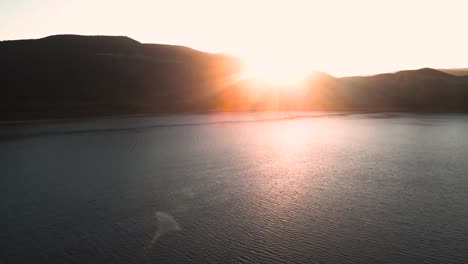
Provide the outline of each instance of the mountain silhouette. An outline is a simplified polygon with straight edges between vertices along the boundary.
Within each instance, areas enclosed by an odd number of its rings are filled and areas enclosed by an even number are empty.
[[[439,70],[447,73],[452,75],[459,76],[468,76],[468,68],[456,68],[452,69],[437,69]]]
[[[113,115],[211,111],[278,110],[338,110],[385,111],[468,111],[468,76],[462,75],[463,69],[455,69],[453,76],[450,70],[437,70],[428,68],[362,77],[336,78],[325,73],[316,73],[305,79],[301,90],[287,89],[262,89],[254,90],[248,87],[256,84],[251,80],[242,80],[238,78],[242,70],[242,64],[236,58],[221,54],[206,53],[182,46],[155,44],[145,44],[124,36],[97,36],[57,35],[40,39],[8,41],[0,41],[0,65],[2,94],[0,107],[2,120],[78,117]]]
[[[206,111],[212,108],[209,104],[221,83],[228,82],[238,72],[239,64],[235,59],[225,55],[204,53],[185,47],[169,45],[143,44],[126,37],[92,36],[58,35],[35,40],[6,41],[0,42],[0,70],[2,74],[2,97],[1,101],[2,119],[65,117],[187,111]]]
[[[424,69],[404,71],[388,74],[382,74],[366,77],[354,77],[342,78],[341,82],[346,89],[355,93],[359,93],[359,96],[354,96],[352,101],[355,102],[357,107],[379,110],[418,111],[464,111],[468,110],[468,105],[466,99],[468,99],[468,78],[454,76],[444,72],[428,68],[422,68]]]

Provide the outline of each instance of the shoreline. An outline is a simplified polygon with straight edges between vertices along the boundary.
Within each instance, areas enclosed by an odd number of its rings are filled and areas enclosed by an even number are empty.
[[[112,120],[136,118],[161,117],[193,115],[231,114],[246,114],[248,113],[255,114],[278,113],[276,114],[287,113],[331,113],[324,115],[304,115],[301,117],[308,117],[331,116],[335,115],[336,113],[347,114],[363,114],[386,113],[426,114],[468,114],[468,111],[447,111],[435,110],[427,111],[419,110],[421,111],[402,110],[404,109],[396,110],[389,109],[387,110],[289,110],[281,111],[269,110],[261,111],[263,110],[249,111],[206,111],[184,112],[151,113],[147,114],[103,115],[76,117],[52,118],[30,119],[8,120],[0,120],[0,127],[5,126],[9,126],[41,124],[53,123],[54,124],[72,122],[77,122],[98,120],[105,119]]]

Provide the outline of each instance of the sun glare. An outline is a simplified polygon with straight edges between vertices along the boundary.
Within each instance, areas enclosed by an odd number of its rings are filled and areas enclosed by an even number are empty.
[[[251,80],[255,80],[274,85],[285,86],[295,85],[301,83],[307,75],[314,71],[297,63],[293,63],[285,60],[281,60],[276,57],[275,61],[258,59],[244,59],[245,65],[244,73],[242,74],[242,78]]]

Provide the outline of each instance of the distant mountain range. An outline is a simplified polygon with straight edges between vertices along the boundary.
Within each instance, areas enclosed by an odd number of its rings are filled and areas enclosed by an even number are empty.
[[[467,76],[468,74],[468,68],[456,68],[452,69],[439,69],[437,70],[442,71],[448,73],[452,75],[459,76]]]
[[[1,41],[0,46],[1,95],[0,120],[82,117],[110,115],[218,111],[287,110],[341,110],[364,111],[435,111],[468,112],[468,69],[445,69],[437,70],[427,68],[373,76],[337,78],[324,73],[314,73],[302,83],[303,89],[253,89],[252,86],[265,85],[254,80],[242,80],[238,78],[242,70],[242,64],[236,58],[221,54],[210,54],[180,46],[153,44],[144,44],[126,37],[100,36],[59,35],[33,40]]]

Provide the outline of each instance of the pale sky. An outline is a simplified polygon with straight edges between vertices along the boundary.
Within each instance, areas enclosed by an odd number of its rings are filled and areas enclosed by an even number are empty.
[[[163,43],[183,45],[208,52],[223,52],[238,56],[258,69],[267,69],[273,73],[281,71],[300,74],[314,70],[324,71],[336,76],[361,75],[426,67],[443,68],[468,67],[468,0],[394,0],[390,1],[368,0],[296,0],[281,1],[243,0],[171,0],[163,1],[135,0],[131,1],[105,0],[0,0],[0,40],[13,39],[36,38],[65,33],[92,35],[125,35],[145,43]]]

